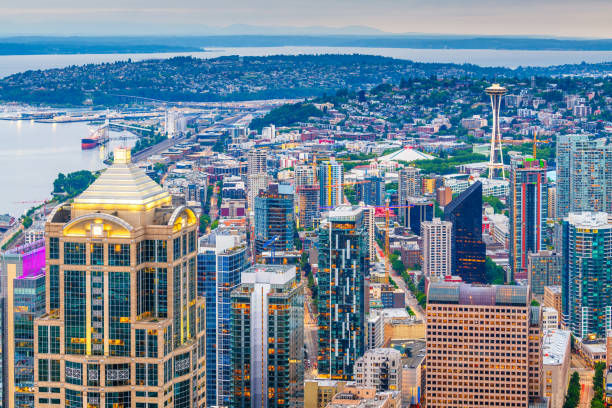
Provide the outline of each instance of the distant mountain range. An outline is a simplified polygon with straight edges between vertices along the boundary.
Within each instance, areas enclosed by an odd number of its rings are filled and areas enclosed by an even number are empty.
[[[490,49],[505,50],[612,51],[612,39],[584,39],[495,36],[460,36],[413,34],[389,34],[369,27],[355,26],[339,28],[317,27],[262,27],[246,25],[234,25],[222,29],[214,28],[215,35],[183,36],[110,36],[104,37],[82,36],[21,36],[0,38],[0,55],[73,54],[106,53],[195,52],[207,47],[271,47],[294,46],[329,47],[407,48],[436,49]]]

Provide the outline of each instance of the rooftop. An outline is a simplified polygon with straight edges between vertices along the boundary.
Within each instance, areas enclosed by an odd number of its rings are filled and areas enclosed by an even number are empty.
[[[566,355],[569,351],[570,336],[570,331],[562,330],[544,330],[542,342],[542,363],[545,365],[559,365],[563,363]]]
[[[104,171],[96,181],[74,200],[74,208],[86,209],[126,207],[137,210],[147,210],[171,203],[171,196],[158,184],[145,174],[144,170],[131,163],[130,152],[126,149],[116,149],[114,153],[114,164]]]
[[[527,306],[529,302],[529,288],[526,286],[502,285],[471,285],[463,283],[445,282],[438,282],[430,284],[428,292],[428,303],[438,303],[468,305],[476,305],[491,306],[496,305],[519,306]]]
[[[571,213],[564,219],[577,228],[583,228],[588,229],[595,228],[599,229],[606,228],[612,228],[612,224],[608,220],[608,214],[604,212],[583,212],[579,213]]]
[[[378,161],[403,161],[410,162],[418,160],[430,160],[435,157],[417,150],[410,146],[405,146],[405,147],[392,153],[386,155],[379,158]]]

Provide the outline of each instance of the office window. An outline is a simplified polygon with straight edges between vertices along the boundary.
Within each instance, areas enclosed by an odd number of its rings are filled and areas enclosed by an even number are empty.
[[[109,331],[110,354],[116,356],[130,356],[130,274],[127,272],[109,272],[109,320],[110,324]]]
[[[181,243],[180,238],[179,236],[178,238],[174,239],[173,242],[173,260],[175,260],[179,259],[181,255],[180,250]]]
[[[49,265],[49,302],[51,310],[59,309],[60,305],[59,294],[59,265]]]
[[[137,363],[135,369],[136,373],[135,384],[138,385],[144,386],[146,384],[147,376],[146,364],[142,363]]]
[[[65,361],[65,374],[66,382],[70,384],[78,385],[82,385],[82,364],[68,361]]]
[[[46,381],[44,382],[49,381],[49,360],[44,359],[40,359],[39,361],[38,359],[38,381],[42,381],[40,382]]]
[[[73,390],[69,389],[66,389],[66,406],[72,408],[82,408],[83,406],[83,393],[80,391]]]
[[[49,377],[51,382],[60,382],[61,380],[61,365],[59,360],[51,360],[50,363]],[[53,388],[52,391],[53,393]]]
[[[141,329],[137,329],[136,331],[135,329],[135,353],[136,357],[145,357],[146,355],[146,330]]]
[[[64,244],[64,264],[71,265],[86,265],[86,249],[84,243],[66,242]]]
[[[87,385],[90,386],[96,386],[96,387],[100,385],[100,366],[97,364],[87,364]]]
[[[130,244],[108,244],[108,250],[109,258],[108,262],[110,266],[130,266]]]
[[[50,239],[49,237],[49,258],[52,259],[59,259],[59,248],[60,250],[59,238],[55,237],[51,237]]]
[[[65,350],[66,354],[85,354],[86,332],[85,324],[86,320],[86,303],[85,272],[81,271],[65,271],[64,282],[64,289],[65,301],[64,305],[65,331]]]
[[[39,326],[38,329],[38,353],[45,354],[49,352],[49,341],[48,326]]]
[[[148,332],[147,337],[147,357],[153,358],[157,358],[158,356],[158,341],[157,330],[152,330]]]
[[[147,368],[148,378],[147,385],[150,386],[158,386],[158,368],[157,364],[148,364],[148,370]]]
[[[125,392],[106,392],[106,399],[105,408],[132,407],[131,400],[131,392],[127,391]]]
[[[90,245],[90,264],[93,265],[103,265],[104,263],[104,247],[102,243],[94,243]]]
[[[106,386],[116,386],[129,385],[130,381],[130,369],[129,364],[107,364],[105,368],[106,370],[105,374],[106,382]]]

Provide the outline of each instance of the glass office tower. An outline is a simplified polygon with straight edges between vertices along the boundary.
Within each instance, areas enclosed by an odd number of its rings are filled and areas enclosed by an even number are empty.
[[[452,222],[452,275],[460,276],[466,283],[486,283],[485,263],[486,255],[486,247],[482,239],[482,183],[478,181],[464,191],[444,209],[444,220]]]
[[[583,338],[592,335],[605,338],[607,330],[612,329],[612,225],[609,221],[607,213],[582,212],[584,213],[571,213],[564,219],[563,226],[562,277],[562,300],[563,316],[566,326],[577,336]]]
[[[200,238],[198,252],[198,292],[205,298],[206,306],[206,392],[207,406],[228,406],[231,388],[231,303],[230,292],[240,284],[242,272],[248,267],[247,247],[246,243],[241,241],[240,235],[232,235],[231,231],[218,228],[209,234]]]
[[[283,407],[296,408],[304,406],[304,293],[303,284],[296,281],[296,267],[287,265],[256,265],[242,273],[242,283],[231,292],[232,306],[232,342],[231,346],[232,362],[232,390],[229,408],[276,408]]]
[[[36,407],[64,406],[96,408],[159,407],[192,408],[205,406],[205,372],[204,299],[197,295],[196,263],[197,245],[196,237],[197,219],[190,207],[173,207],[170,195],[131,162],[128,149],[117,149],[114,154],[115,162],[86,190],[71,203],[58,205],[50,215],[46,225],[46,314],[34,321]]]
[[[7,323],[4,326],[2,354],[4,362],[3,385],[5,406],[23,408],[34,407],[35,401],[34,350],[34,319],[45,313],[45,254],[44,239],[30,244],[17,247],[2,254],[2,284],[3,312],[2,321]]]
[[[318,285],[318,337],[319,353],[318,364],[319,374],[332,379],[353,380],[355,362],[365,352],[365,278],[369,269],[369,256],[368,237],[363,209],[359,207],[341,206],[330,212],[319,228],[318,259],[319,269],[317,273]]]
[[[290,251],[294,249],[294,241],[295,229],[293,191],[291,185],[281,184],[271,184],[265,192],[261,192],[255,199],[255,224],[254,228],[255,236],[255,252],[260,255],[265,249],[279,251]],[[265,248],[267,242],[275,237],[277,239],[272,242]]]

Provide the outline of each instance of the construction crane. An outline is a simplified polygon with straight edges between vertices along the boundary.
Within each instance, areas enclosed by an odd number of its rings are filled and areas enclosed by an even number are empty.
[[[273,244],[280,239],[280,236],[279,235],[275,235],[275,236],[268,240],[262,245],[262,249],[266,250],[265,249],[272,245],[271,252],[271,262],[274,263],[275,255],[275,246],[271,244]]]
[[[390,260],[389,233],[389,204],[390,200],[387,196],[385,203],[385,254],[386,258],[385,267],[385,283],[389,285],[389,276],[390,270],[389,266]]]
[[[372,181],[370,180],[366,180],[362,181],[350,182],[345,183],[329,185],[326,185],[326,188],[337,187],[347,186],[351,185],[350,186],[358,184],[370,183]],[[317,185],[312,185],[308,186],[299,186],[297,187],[297,191],[314,190],[318,190],[321,188]]]
[[[15,201],[12,203],[17,204],[43,204],[43,215],[46,215],[46,204],[50,201],[48,200],[34,200],[30,201]]]

